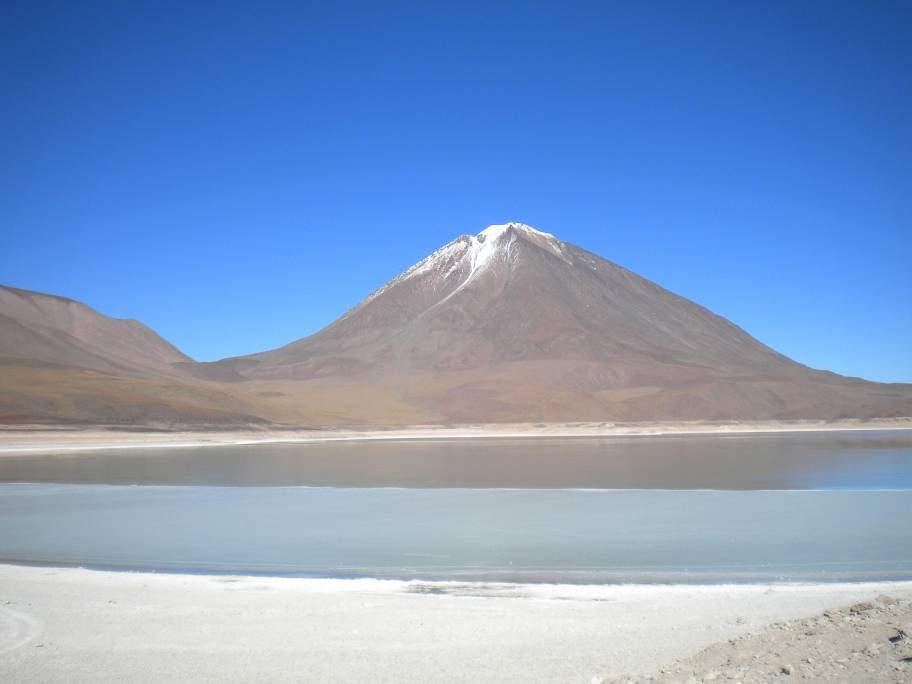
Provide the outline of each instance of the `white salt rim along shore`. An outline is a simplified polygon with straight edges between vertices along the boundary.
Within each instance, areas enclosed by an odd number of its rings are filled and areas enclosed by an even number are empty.
[[[650,673],[716,642],[765,627],[772,622],[804,617],[885,594],[901,598],[912,598],[912,583],[679,586],[476,585],[472,584],[179,575],[0,565],[0,676],[9,681],[31,680],[50,681],[233,681],[512,682],[587,682],[617,673]]]
[[[258,432],[231,431],[221,432],[164,432],[158,431],[122,433],[95,428],[69,430],[51,429],[20,429],[0,428],[0,457],[7,455],[39,454],[116,449],[169,448],[294,443],[304,444],[343,441],[386,441],[587,437],[596,438],[670,436],[728,436],[808,432],[912,430],[912,417],[871,421],[846,421],[832,422],[810,421],[708,424],[702,423],[656,423],[619,425],[608,423],[584,424],[505,424],[501,425],[417,426],[371,430],[322,428],[303,430],[270,430]]]

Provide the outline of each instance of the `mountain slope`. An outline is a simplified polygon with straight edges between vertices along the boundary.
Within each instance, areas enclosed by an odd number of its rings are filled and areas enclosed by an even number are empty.
[[[797,365],[771,350],[724,319],[608,261],[520,223],[490,227],[476,236],[461,236],[404,273],[333,324],[313,336],[274,351],[250,356],[244,374],[249,377],[303,377],[387,368],[402,370],[465,370],[524,360],[578,359],[629,367],[664,365],[691,366],[714,372],[791,372]]]
[[[441,421],[594,420],[822,418],[912,415],[912,387],[869,383],[809,369],[773,351],[725,319],[617,265],[528,226],[514,223],[492,226],[474,236],[463,235],[409,269],[325,329],[280,349],[212,364],[206,372],[227,374],[258,383],[295,382],[299,388],[318,381],[325,400],[344,413],[345,398],[332,391],[332,380],[366,391],[383,391]]]
[[[211,384],[188,379],[182,368],[195,365],[193,360],[138,321],[114,319],[72,299],[15,288],[0,286],[0,422],[38,422],[114,424],[232,424],[264,422],[248,403]]]
[[[0,353],[69,366],[122,374],[141,375],[174,374],[173,364],[192,362],[190,358],[139,321],[110,318],[72,299],[4,286],[0,286]]]

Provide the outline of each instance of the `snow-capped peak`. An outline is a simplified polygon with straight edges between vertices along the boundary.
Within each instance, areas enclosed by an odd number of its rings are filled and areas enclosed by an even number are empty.
[[[504,224],[495,224],[488,227],[472,238],[473,244],[477,242],[489,247],[484,253],[488,254],[501,237],[512,232],[516,235],[520,235],[530,242],[564,260],[568,261],[563,244],[555,235],[537,229],[529,225],[517,222],[512,222]]]
[[[512,228],[528,235],[539,236],[543,238],[557,239],[554,235],[538,230],[531,226],[518,222],[510,222],[505,224],[494,224],[489,226],[480,232],[476,237],[483,237],[486,239],[496,239]]]
[[[461,290],[491,263],[496,260],[505,260],[516,236],[521,236],[535,245],[570,263],[562,242],[553,235],[519,222],[491,225],[475,235],[464,235],[442,247],[398,276],[387,284],[370,295],[362,304],[366,304],[399,283],[428,272],[437,271],[447,277],[459,267],[460,262],[468,267],[468,274],[461,283],[447,298],[451,297]],[[509,240],[501,239],[509,235]]]

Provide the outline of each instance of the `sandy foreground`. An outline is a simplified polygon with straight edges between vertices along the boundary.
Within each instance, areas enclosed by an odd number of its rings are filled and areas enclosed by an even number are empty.
[[[839,609],[829,609],[822,614],[799,620],[775,623],[762,630],[721,642],[656,673],[641,676],[627,675],[602,679],[601,684],[667,684],[686,682],[736,681],[745,684],[770,684],[796,680],[820,683],[842,682],[889,683],[900,684],[912,681],[912,601],[880,594],[874,601],[864,601]]]
[[[227,445],[271,443],[310,443],[331,441],[502,438],[551,437],[588,437],[734,434],[908,429],[912,431],[912,417],[872,420],[731,422],[721,423],[695,422],[645,423],[551,423],[493,424],[375,428],[254,429],[225,431],[121,430],[92,427],[79,428],[36,426],[0,426],[0,456],[84,451],[88,450],[169,447],[197,447]]]
[[[827,609],[871,601],[883,593],[904,600],[912,599],[912,583],[806,585],[672,586],[471,585],[367,580],[322,580],[136,573],[0,565],[0,680],[56,682],[143,681],[480,682],[600,682],[624,674],[667,678],[678,668],[706,667],[704,674],[714,680],[715,659],[726,664],[726,654],[701,649],[726,647],[764,637],[771,623],[818,616]],[[901,612],[877,614],[884,649],[891,646],[884,635],[897,633],[887,622],[903,619]],[[838,627],[844,631],[857,627],[840,614]],[[779,678],[780,661],[771,664]],[[760,650],[775,650],[763,641]]]

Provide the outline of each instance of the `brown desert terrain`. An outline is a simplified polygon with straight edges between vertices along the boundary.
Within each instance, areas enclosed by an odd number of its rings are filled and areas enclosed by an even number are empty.
[[[770,349],[731,322],[607,260],[523,224],[509,223],[457,238],[400,275],[323,330],[273,351],[198,364],[137,321],[112,319],[68,298],[0,287],[0,420],[7,423],[64,423],[169,426],[193,425],[382,426],[433,424],[622,421],[736,421],[873,419],[912,416],[912,385],[875,383],[808,368]]]

